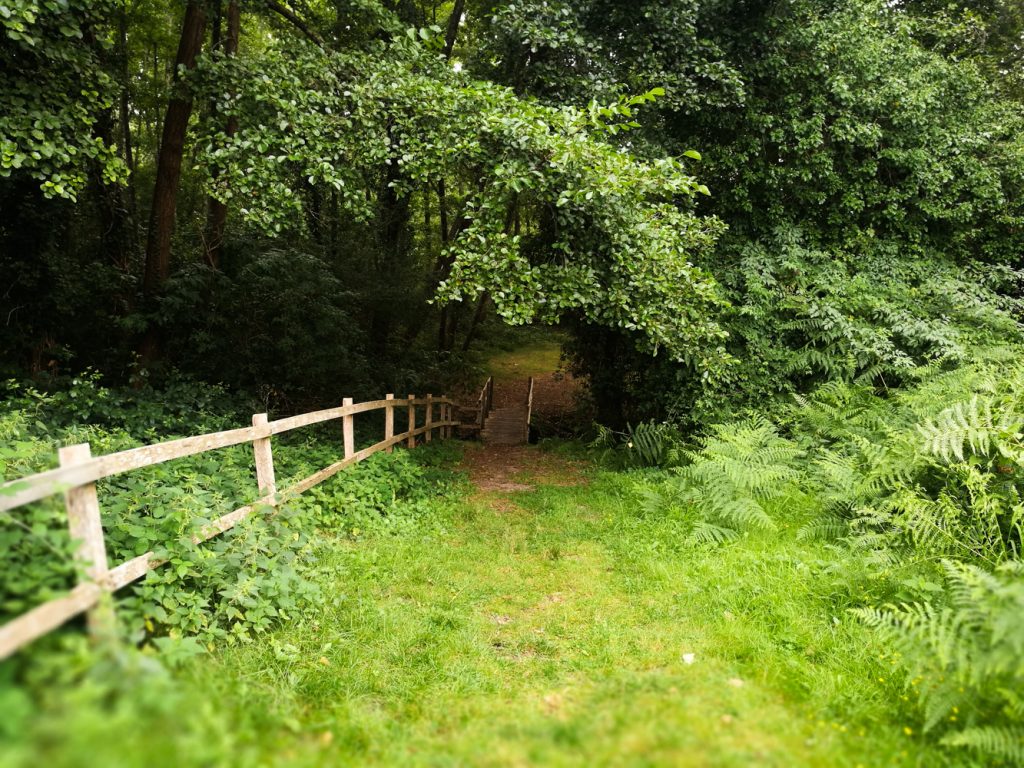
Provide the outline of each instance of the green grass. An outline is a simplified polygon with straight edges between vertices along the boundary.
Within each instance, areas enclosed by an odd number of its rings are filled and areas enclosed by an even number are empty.
[[[944,759],[917,735],[909,705],[865,628],[830,609],[814,565],[823,554],[816,546],[782,536],[746,538],[725,547],[695,548],[685,544],[672,520],[637,512],[627,476],[590,468],[584,484],[508,494],[460,494],[436,503],[431,525],[325,541],[320,546],[319,577],[327,597],[317,610],[244,647],[221,646],[177,669],[169,706],[136,708],[134,719],[121,717],[118,737],[103,723],[76,724],[80,745],[51,736],[10,764],[105,764],[493,766],[548,765],[826,766],[939,765]]]
[[[561,364],[561,346],[564,338],[556,331],[549,331],[546,335],[531,337],[526,343],[518,346],[513,351],[498,351],[488,355],[484,364],[485,371],[499,383],[514,380],[522,380],[531,376],[536,377],[548,375],[559,368]]]

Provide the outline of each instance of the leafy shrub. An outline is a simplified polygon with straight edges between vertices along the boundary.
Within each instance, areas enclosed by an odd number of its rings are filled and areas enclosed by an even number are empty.
[[[208,695],[201,696],[170,674],[168,668],[204,651],[194,639],[162,642],[160,657],[122,645],[92,647],[83,636],[63,635],[59,654],[34,653],[23,664],[24,685],[14,685],[12,663],[0,667],[0,709],[5,714],[0,723],[0,763],[9,768],[26,768],[43,763],[49,766],[74,766],[97,764],[153,768],[159,766],[248,764],[242,743],[248,734],[247,724],[229,720]]]
[[[352,312],[359,298],[347,288],[342,268],[319,256],[291,248],[269,248],[260,244],[250,244],[253,250],[240,257],[228,274],[214,273],[198,265],[175,275],[161,306],[161,322],[168,330],[172,357],[186,369],[212,381],[223,381],[231,386],[259,392],[264,401],[298,403],[323,402],[346,395],[359,396],[373,379],[365,357],[365,336]],[[197,324],[197,306],[202,320]]]
[[[454,482],[448,464],[452,458],[451,447],[422,448],[413,452],[397,450],[393,454],[381,453],[375,454],[352,469],[338,474],[331,482],[314,488],[307,494],[316,524],[322,529],[356,536],[367,531],[400,531],[425,525],[429,527],[437,524],[431,512],[431,502],[441,497],[451,489]]]
[[[673,479],[658,486],[649,486],[643,489],[645,508],[668,508],[691,522],[690,537],[697,542],[720,542],[737,536],[740,531],[748,529],[774,530],[777,525],[768,510],[770,503],[796,493],[796,483],[800,475],[794,463],[803,455],[796,443],[780,436],[775,426],[762,417],[751,417],[748,421],[713,426],[708,435],[701,438],[696,450],[684,451],[690,463],[675,470]]]
[[[70,585],[73,575],[71,540],[67,533],[66,518],[62,501],[58,498],[50,498],[25,507],[0,513],[0,557],[5,565],[5,577],[0,588],[0,622],[29,609],[39,602],[55,597]],[[0,473],[4,479],[14,479],[48,467],[53,463],[54,453],[52,445],[33,436],[42,425],[31,421],[31,415],[23,411],[11,410],[0,414]]]

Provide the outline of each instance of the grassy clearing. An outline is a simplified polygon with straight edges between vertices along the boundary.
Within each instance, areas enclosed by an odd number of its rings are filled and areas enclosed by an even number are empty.
[[[241,647],[221,646],[178,669],[179,716],[137,716],[134,736],[106,746],[105,764],[191,764],[195,762],[265,765],[572,765],[815,766],[938,765],[943,759],[905,729],[913,721],[896,707],[889,665],[863,628],[845,616],[832,616],[814,570],[822,551],[784,536],[746,538],[725,547],[688,547],[671,519],[638,513],[627,475],[588,469],[576,486],[538,486],[530,492],[461,494],[437,504],[421,526],[322,542],[319,578],[326,597],[318,614],[282,626],[263,640]],[[51,764],[76,764],[81,756],[57,748],[46,756]],[[126,756],[118,742],[142,750]],[[564,482],[567,471],[550,475]]]
[[[498,383],[524,379],[531,376],[536,377],[546,376],[559,369],[561,362],[561,347],[564,337],[556,331],[549,330],[543,334],[534,333],[523,343],[518,344],[514,350],[497,351],[487,356],[485,368],[488,375],[493,375]]]

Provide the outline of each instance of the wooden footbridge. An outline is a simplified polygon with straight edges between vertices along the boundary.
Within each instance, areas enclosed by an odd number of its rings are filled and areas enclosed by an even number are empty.
[[[533,408],[534,378],[530,376],[524,389],[516,383],[505,384],[496,401],[494,378],[489,376],[481,391],[475,407],[458,406],[458,416],[462,422],[458,433],[463,437],[478,436],[485,443],[495,445],[520,445],[528,442]]]

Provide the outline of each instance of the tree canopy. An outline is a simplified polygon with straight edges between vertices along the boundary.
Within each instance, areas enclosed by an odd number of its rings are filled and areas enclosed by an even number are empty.
[[[920,363],[965,359],[975,338],[1015,336],[1024,175],[1019,78],[1021,17],[1012,3],[972,5],[844,0],[752,4],[741,0],[629,4],[604,0],[484,4],[405,2],[133,2],[124,5],[19,3],[4,9],[1,199],[9,214],[0,228],[9,321],[3,330],[8,371],[72,371],[89,365],[128,377],[172,368],[303,398],[320,398],[338,377],[374,388],[463,353],[490,323],[562,323],[574,329],[578,370],[610,377],[606,400],[626,405],[605,418],[688,412],[804,389],[828,377],[898,382]],[[337,340],[334,363],[302,345],[302,337]],[[271,375],[250,360],[290,359]],[[302,322],[282,297],[302,297]],[[264,297],[259,313],[246,309],[253,291]],[[271,274],[279,292],[256,287]]]

